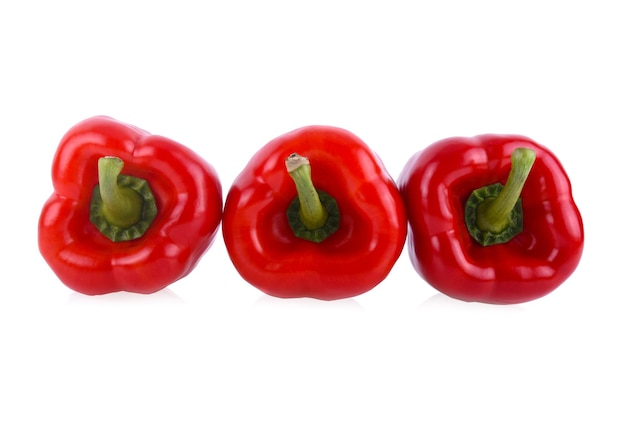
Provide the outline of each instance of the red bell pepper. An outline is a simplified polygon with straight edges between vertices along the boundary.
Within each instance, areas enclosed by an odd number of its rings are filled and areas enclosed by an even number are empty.
[[[280,136],[269,143],[256,153],[234,182],[226,198],[222,227],[226,247],[234,266],[245,280],[267,294],[282,298],[303,297],[331,300],[356,296],[373,288],[386,277],[402,251],[406,238],[407,224],[404,206],[396,186],[379,159],[362,140],[346,130],[324,126],[308,126]]]
[[[38,242],[41,254],[62,282],[75,291],[91,295],[122,291],[141,293],[152,293],[187,275],[194,267],[213,241],[221,219],[222,207],[222,194],[220,182],[214,168],[190,149],[167,138],[150,134],[142,130],[107,117],[98,116],[82,121],[69,130],[60,142],[53,161],[52,174],[54,192],[44,205],[39,222]]]
[[[409,255],[416,270],[427,282],[444,294],[461,300],[500,304],[521,303],[542,297],[561,285],[577,267],[583,251],[584,236],[582,218],[572,196],[570,181],[563,167],[551,151],[526,137],[513,135],[483,135],[470,138],[454,137],[434,143],[410,159],[398,179],[398,185],[406,204],[409,222]]]

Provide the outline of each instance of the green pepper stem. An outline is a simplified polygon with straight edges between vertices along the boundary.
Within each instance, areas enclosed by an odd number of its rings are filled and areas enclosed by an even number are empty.
[[[103,202],[102,213],[105,219],[111,224],[123,228],[127,228],[137,223],[142,218],[143,201],[142,197],[134,190],[128,187],[120,187],[118,183],[118,178],[124,165],[123,161],[116,157],[107,156],[103,157],[98,160],[98,173],[100,194]]]
[[[310,230],[315,230],[324,226],[328,217],[328,212],[323,206],[317,191],[312,183],[311,172],[311,167],[308,158],[302,156],[294,152],[286,159],[285,164],[288,172],[295,184],[300,205],[300,218],[305,227]]]
[[[499,233],[506,229],[509,225],[512,211],[520,197],[521,192],[533,165],[536,157],[535,153],[532,149],[526,148],[516,148],[511,155],[511,170],[505,185],[496,197],[488,198],[476,208],[476,225],[480,230],[495,233]]]

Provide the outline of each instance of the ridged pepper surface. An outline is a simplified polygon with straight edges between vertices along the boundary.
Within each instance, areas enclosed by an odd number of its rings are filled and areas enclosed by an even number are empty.
[[[190,149],[165,137],[150,134],[143,130],[105,116],[97,116],[80,122],[69,130],[60,142],[53,161],[52,170],[53,193],[44,205],[39,221],[38,240],[40,252],[58,278],[70,288],[81,293],[92,295],[123,291],[150,294],[189,274],[212,243],[221,220],[222,196],[220,181],[214,168]]]
[[[225,244],[234,266],[245,280],[267,294],[282,298],[303,297],[331,300],[355,296],[370,290],[385,279],[402,251],[406,238],[407,223],[404,206],[396,186],[380,160],[362,140],[346,130],[325,126],[307,126],[280,136],[267,144],[256,153],[235,180],[226,198],[222,228]]]
[[[415,268],[422,278],[444,294],[461,300],[501,304],[521,303],[542,297],[557,288],[573,273],[581,258],[584,241],[583,221],[573,198],[570,181],[562,165],[553,153],[545,147],[524,136],[488,134],[474,137],[453,137],[436,142],[410,158],[397,181],[406,205],[410,228],[408,238],[409,255]]]

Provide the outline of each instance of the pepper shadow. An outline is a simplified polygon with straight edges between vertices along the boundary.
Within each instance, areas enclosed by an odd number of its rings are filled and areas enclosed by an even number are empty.
[[[527,311],[519,304],[508,304],[504,305],[494,304],[490,304],[479,302],[468,302],[452,298],[441,293],[436,293],[418,306],[418,311],[428,313],[432,313],[446,311],[457,313],[469,313],[492,314],[523,314]]]
[[[290,311],[296,309],[301,310],[321,312],[332,311],[365,312],[365,310],[361,304],[353,298],[333,300],[322,300],[311,298],[280,298],[269,295],[262,294],[251,306],[258,309],[278,309]]]
[[[68,296],[67,306],[127,306],[131,307],[141,306],[184,305],[186,302],[169,288],[166,288],[154,293],[146,294],[123,292],[117,292],[100,295],[91,296],[76,292],[73,292]]]

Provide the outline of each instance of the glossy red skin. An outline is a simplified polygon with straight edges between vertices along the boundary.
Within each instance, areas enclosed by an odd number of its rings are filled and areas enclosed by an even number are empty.
[[[61,141],[53,160],[52,173],[54,192],[44,205],[40,218],[38,239],[40,252],[61,281],[75,291],[90,295],[124,291],[139,293],[151,293],[159,290],[188,274],[211,245],[221,220],[222,204],[221,184],[214,168],[190,149],[167,138],[150,134],[142,130],[107,117],[99,116],[84,120],[69,130]],[[93,188],[98,184],[97,159],[108,155],[117,156],[126,163],[121,173],[146,179],[157,201],[158,213],[153,223],[142,237],[133,241],[113,242],[101,234],[89,220],[89,207]]]
[[[233,264],[244,279],[265,293],[281,298],[308,297],[325,300],[343,299],[361,294],[375,287],[386,277],[401,253],[406,238],[407,222],[403,203],[396,186],[379,159],[364,142],[351,133],[342,129],[323,126],[308,126],[283,135],[270,142],[255,154],[234,182],[226,198],[222,228],[225,244]],[[337,231],[319,244],[295,237],[285,214],[290,202],[296,197],[295,185],[285,168],[285,159],[293,152],[308,157],[311,163],[313,183],[317,189],[325,191],[336,199],[341,215],[340,227]]]
[[[398,179],[398,185],[406,204],[410,227],[408,239],[410,257],[417,272],[436,289],[451,297],[463,300],[499,304],[521,303],[536,299],[550,293],[565,281],[577,267],[583,251],[584,235],[582,218],[572,196],[570,181],[560,162],[548,149],[523,136],[488,134],[469,138],[456,137],[443,140],[433,144],[410,159]],[[464,208],[467,198],[474,189],[497,182],[504,184],[510,171],[510,155],[516,147],[527,147],[536,150],[536,160],[521,194],[523,209],[524,227],[522,233],[507,243],[485,247],[481,246],[470,237],[464,222]]]

